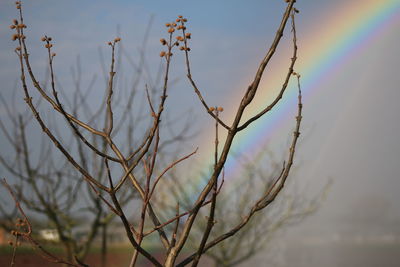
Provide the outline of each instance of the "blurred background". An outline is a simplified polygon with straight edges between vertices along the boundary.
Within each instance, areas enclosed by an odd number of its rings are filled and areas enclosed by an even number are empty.
[[[296,6],[300,12],[296,18],[299,51],[295,71],[301,74],[304,108],[301,140],[298,149],[293,173],[283,196],[299,196],[298,203],[305,196],[319,203],[310,202],[315,210],[298,220],[288,223],[265,244],[256,256],[241,265],[276,266],[398,266],[398,256],[400,252],[400,178],[400,143],[398,139],[400,128],[399,82],[400,3],[396,0],[341,0],[335,1],[322,0],[318,1],[297,1]],[[66,97],[73,95],[74,75],[79,67],[81,86],[88,87],[96,74],[89,105],[96,106],[102,100],[104,89],[104,65],[109,66],[109,52],[106,43],[120,35],[123,49],[119,70],[126,78],[119,81],[122,87],[129,87],[130,76],[141,61],[146,62],[143,79],[137,86],[142,94],[147,83],[156,88],[161,61],[159,53],[163,48],[158,40],[167,36],[164,24],[182,15],[188,18],[187,28],[192,34],[190,55],[193,76],[209,105],[223,107],[222,119],[230,123],[245,89],[253,78],[258,65],[273,39],[286,5],[284,1],[205,1],[198,2],[178,1],[74,1],[57,1],[44,0],[24,2],[27,41],[30,48],[32,65],[41,80],[46,81],[46,52],[40,39],[45,34],[52,37],[54,41],[56,79]],[[265,176],[272,174],[285,158],[295,120],[297,94],[293,79],[284,98],[270,116],[255,123],[234,143],[234,155],[228,161],[226,179],[233,184],[237,175],[245,171],[241,159],[245,158],[247,163],[261,161],[256,157],[267,150]],[[188,119],[190,137],[181,143],[179,153],[184,154],[200,147],[193,164],[199,169],[209,167],[214,138],[212,134],[213,120],[206,114],[186,78],[184,59],[179,50],[174,52],[168,108],[175,128],[184,128]],[[16,45],[11,40],[12,31],[8,27],[16,16],[14,1],[0,1],[0,90],[3,101],[0,107],[0,117],[6,127],[10,127],[5,102],[18,113],[26,110],[19,82],[17,58],[13,51]],[[269,104],[280,87],[290,62],[291,52],[291,35],[288,27],[281,44],[262,81],[261,90],[247,115],[250,116]],[[1,155],[12,153],[6,138],[0,137]],[[39,143],[41,131],[33,127],[28,136]],[[13,179],[6,169],[0,167],[0,176]],[[187,171],[189,164],[176,172]]]

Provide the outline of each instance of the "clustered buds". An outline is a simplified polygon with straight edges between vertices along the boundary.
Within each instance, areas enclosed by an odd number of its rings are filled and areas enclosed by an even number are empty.
[[[21,1],[17,1],[15,2],[16,6],[17,9],[21,9]]]
[[[13,237],[14,235],[16,239],[16,242],[9,240],[8,243],[10,246],[14,246],[15,247],[20,246],[20,242],[18,241],[18,237],[24,234],[24,233],[20,231],[25,225],[26,227],[26,222],[23,220],[19,218],[18,218],[15,224],[17,230],[11,230],[10,233]]]
[[[45,36],[41,38],[42,43],[43,42],[46,42],[45,46],[44,44],[45,48],[49,49],[53,47],[54,46],[50,43],[52,40],[52,38],[50,37]]]
[[[210,107],[209,110],[210,112],[219,111],[217,112],[222,112],[225,110],[221,107]]]
[[[182,51],[190,51],[190,49],[187,45],[188,38],[189,39],[191,39],[191,33],[187,33],[185,32],[186,28],[185,26],[185,22],[187,22],[187,19],[180,15],[174,22],[167,23],[164,25],[168,28],[167,32],[171,35],[170,36],[171,39],[173,33],[177,30],[182,31],[182,35],[176,36],[176,41],[173,42],[170,40],[169,44],[165,38],[160,39],[160,43],[164,46],[167,46],[169,52],[175,46],[181,46],[178,48]],[[163,51],[160,53],[160,57],[171,56],[172,56],[172,53]]]
[[[298,73],[293,71],[292,74],[293,75],[297,77],[298,78],[299,78],[302,76]]]
[[[16,30],[16,33],[12,35],[12,38],[10,38],[14,41],[19,40],[24,40],[26,37],[23,33],[22,29],[27,28],[27,26],[25,24],[21,23],[16,19],[14,19],[12,23],[14,23],[8,27],[11,29]]]
[[[113,46],[117,43],[121,41],[121,38],[119,37],[117,37],[112,41],[107,42],[107,45],[112,46]]]

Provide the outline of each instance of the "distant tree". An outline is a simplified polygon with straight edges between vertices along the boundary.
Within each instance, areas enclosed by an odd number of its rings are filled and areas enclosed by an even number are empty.
[[[222,242],[206,252],[207,256],[213,260],[215,266],[236,266],[247,261],[270,246],[274,246],[274,238],[287,227],[297,224],[306,217],[314,213],[322,203],[330,187],[329,181],[324,188],[315,196],[301,192],[294,182],[287,191],[280,194],[280,198],[264,212],[257,215],[257,219],[251,221],[239,232],[228,241]],[[249,204],[255,201],[254,190],[262,188],[270,188],[279,170],[279,164],[274,153],[266,147],[252,159],[238,158],[235,161],[242,171],[239,173],[231,174],[224,186],[224,190],[219,193],[218,202],[215,208],[215,223],[211,237],[216,238],[218,234],[229,231],[234,223],[245,217]],[[191,203],[191,192],[196,190],[197,185],[190,181],[197,181],[193,176],[176,185],[178,180],[177,174],[162,186],[169,189],[165,194],[171,194],[182,203]],[[200,211],[199,220],[195,223],[187,246],[195,249],[207,223],[207,211]],[[192,184],[193,191],[183,190]],[[158,204],[162,207],[166,205],[161,200]],[[203,173],[204,183],[208,177]],[[191,207],[183,207],[187,210]],[[171,208],[166,206],[166,210]]]

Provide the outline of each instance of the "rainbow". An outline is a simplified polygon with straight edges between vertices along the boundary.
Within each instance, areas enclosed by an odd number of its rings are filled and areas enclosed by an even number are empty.
[[[295,69],[302,77],[303,103],[313,93],[323,88],[323,84],[329,81],[339,68],[367,49],[372,42],[393,25],[400,20],[400,0],[362,0],[337,6],[331,11],[329,16],[324,15],[307,25],[308,32],[299,34],[299,56]],[[249,126],[243,133],[237,136],[232,148],[234,153],[256,154],[258,149],[263,146],[262,141],[266,145],[285,123],[293,122],[297,106],[297,91],[292,81],[279,105],[265,117]],[[256,97],[256,101],[248,108],[247,116],[255,114],[264,107],[269,104],[281,87],[281,83],[288,67],[291,53],[287,50],[286,56],[281,56],[266,75],[261,84],[260,91]],[[204,151],[199,156],[205,159],[200,159],[204,164],[211,167],[213,151],[213,137],[209,135],[201,143],[200,149]],[[229,158],[226,165],[228,174],[235,170],[235,161]],[[243,93],[240,89],[240,93],[228,101],[231,103],[239,103]],[[233,118],[234,114],[224,114],[224,118],[228,118]],[[253,77],[248,77],[250,82]],[[287,47],[282,49],[291,49]]]

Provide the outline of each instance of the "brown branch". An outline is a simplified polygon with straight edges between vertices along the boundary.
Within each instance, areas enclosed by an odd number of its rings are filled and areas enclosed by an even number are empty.
[[[161,172],[161,173],[156,179],[153,185],[149,195],[149,198],[150,200],[158,183],[165,174],[166,173],[178,164],[183,161],[189,158],[196,153],[197,153],[198,148],[195,148],[197,149],[193,152],[183,157],[172,163],[166,168]]]
[[[187,76],[192,86],[200,101],[203,105],[207,113],[216,120],[219,124],[225,128],[225,129],[230,130],[230,127],[228,126],[213,113],[209,106],[207,104],[192,77],[188,52],[190,49],[188,46],[188,39],[192,35],[187,35],[186,32],[185,21],[182,19],[180,20],[183,38],[185,57],[185,60],[187,72]]]
[[[254,116],[252,117],[240,126],[238,127],[238,131],[240,131],[244,129],[259,118],[261,117],[274,108],[277,103],[281,100],[286,90],[289,83],[290,77],[292,75],[294,66],[297,59],[297,51],[296,36],[294,33],[293,40],[293,54],[291,59],[291,63],[289,67],[288,71],[286,75],[285,80],[279,93],[273,101],[273,102],[260,112]],[[295,31],[294,25],[292,25],[292,31]]]
[[[168,225],[174,222],[182,217],[192,213],[192,210],[188,210],[180,214],[178,214],[172,218],[161,224],[157,226],[145,233],[145,236],[149,235],[155,231]],[[223,173],[223,177],[220,185],[217,191],[217,194],[219,194],[221,190],[224,183],[224,171]],[[205,206],[211,203],[212,200],[211,199],[206,201],[201,205],[204,206]]]
[[[53,65],[53,61],[55,56],[56,55],[51,53],[51,49],[52,45],[50,41],[52,39],[46,36],[45,35],[45,39],[48,55],[49,64],[50,70],[51,84],[53,95],[58,106],[60,110],[60,112],[65,118],[75,134],[81,139],[81,141],[97,154],[100,156],[107,158],[109,160],[116,162],[120,162],[120,160],[116,158],[110,156],[100,151],[93,145],[81,134],[79,130],[74,124],[70,117],[69,117],[62,104],[58,97],[58,93],[55,88],[55,83]]]
[[[84,169],[79,165],[61,144],[57,139],[46,126],[38,112],[34,106],[32,102],[32,98],[29,93],[25,77],[25,70],[23,62],[24,57],[27,65],[28,65],[27,57],[28,58],[27,50],[23,36],[23,29],[17,29],[19,36],[18,41],[20,46],[24,49],[25,53],[21,52],[16,52],[19,58],[21,77],[22,84],[25,97],[25,101],[28,105],[43,131],[44,131],[55,145],[64,155],[67,159],[83,176],[89,183],[93,183],[99,188],[103,190],[108,191],[109,189],[96,180]],[[23,23],[22,9],[23,8],[19,9],[21,23]]]
[[[218,181],[218,176],[213,186],[213,192],[211,201],[211,205],[208,218],[207,224],[199,247],[196,255],[193,261],[192,267],[196,267],[198,265],[200,258],[203,253],[207,240],[215,223],[214,217],[215,213],[217,193]],[[218,146],[219,142],[218,135],[218,122],[216,119],[215,128],[215,147],[214,164],[214,168],[216,168],[216,165],[218,161]],[[219,112],[223,110],[221,109],[223,108],[215,107],[215,114],[218,119],[219,116]]]

